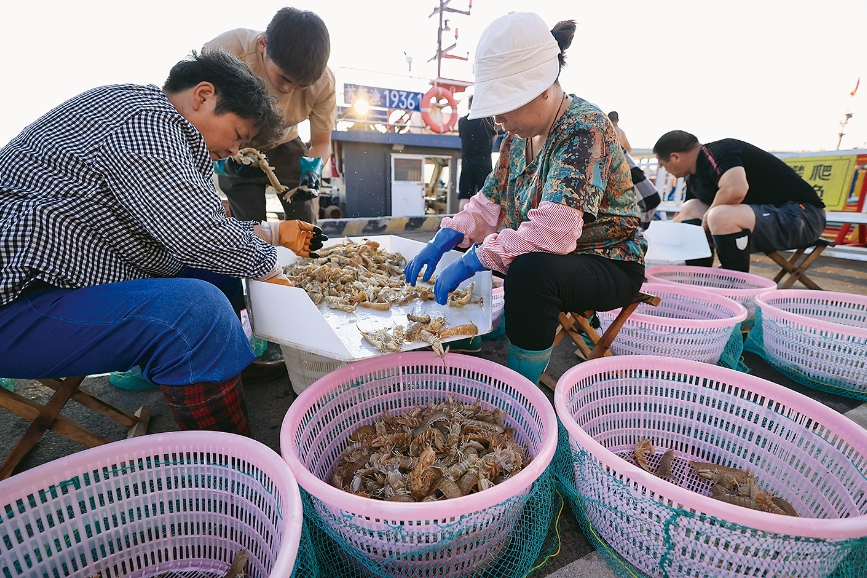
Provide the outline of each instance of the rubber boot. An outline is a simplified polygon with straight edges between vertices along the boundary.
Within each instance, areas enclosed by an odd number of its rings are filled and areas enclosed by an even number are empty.
[[[714,246],[709,243],[711,254],[709,257],[685,260],[685,265],[708,267],[712,267],[714,260]],[[686,224],[695,225],[701,227],[702,223],[702,219],[688,219],[680,222]]]
[[[244,391],[241,376],[219,383],[198,383],[189,385],[173,386],[160,385],[162,392],[176,422],[181,430],[205,430],[220,431],[252,437]]]
[[[726,269],[743,272],[749,272],[750,262],[750,247],[751,231],[743,228],[741,232],[722,235],[713,235],[713,240],[719,256],[721,267]]]
[[[540,377],[546,368],[552,354],[553,346],[544,350],[534,351],[524,350],[510,343],[509,342],[507,363],[507,367],[519,373],[534,383],[538,385]]]

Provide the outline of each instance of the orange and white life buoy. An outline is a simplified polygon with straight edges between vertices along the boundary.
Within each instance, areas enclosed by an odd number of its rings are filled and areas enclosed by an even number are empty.
[[[422,99],[420,108],[423,120],[428,127],[434,132],[439,133],[443,133],[447,132],[453,128],[458,119],[457,106],[452,94],[448,89],[435,86],[425,93]],[[440,99],[445,99],[451,108],[451,113],[446,122],[437,122],[432,119],[430,114],[433,108],[444,108],[437,105]]]

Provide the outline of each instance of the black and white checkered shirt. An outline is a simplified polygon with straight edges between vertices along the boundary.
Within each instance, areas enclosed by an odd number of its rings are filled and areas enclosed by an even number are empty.
[[[26,128],[0,151],[0,306],[12,301],[37,278],[57,287],[76,288],[140,278],[175,276],[187,265],[237,277],[260,277],[270,272],[276,261],[276,250],[253,234],[253,224],[228,218],[212,183],[213,166],[203,136],[174,107],[158,86],[118,85],[94,88],[58,106]]]

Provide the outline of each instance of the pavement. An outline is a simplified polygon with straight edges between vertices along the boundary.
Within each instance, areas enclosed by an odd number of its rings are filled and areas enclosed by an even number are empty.
[[[567,503],[559,520],[560,550],[544,567],[531,573],[532,578],[574,578],[615,576],[592,547],[581,531]],[[254,438],[279,453],[279,432],[283,418],[296,396],[286,375],[271,382],[245,385]],[[133,411],[145,404],[152,410],[149,433],[178,430],[158,388],[139,391],[123,391],[111,385],[107,376],[91,376],[84,381],[83,388],[128,411]],[[746,352],[743,359],[753,375],[781,384],[814,399],[867,428],[867,403],[807,388],[790,380],[766,364],[760,357]],[[826,290],[867,295],[867,262],[847,260],[820,256],[810,271],[810,277]],[[48,431],[18,469],[27,469],[84,449],[81,445]],[[68,403],[62,414],[113,440],[126,438],[126,430],[75,403]],[[0,458],[5,457],[27,428],[29,423],[0,407]],[[575,345],[565,338],[555,350],[547,371],[555,380],[580,360],[574,355]],[[17,393],[44,405],[53,392],[35,381],[15,380],[14,385]],[[504,337],[485,342],[478,356],[506,365],[507,342]],[[772,279],[779,268],[765,256],[753,255],[751,272]],[[402,231],[391,233],[421,241],[430,240],[434,231],[426,230]],[[269,358],[279,356],[279,348],[272,343],[264,357]],[[541,385],[543,391],[553,400],[553,392]]]

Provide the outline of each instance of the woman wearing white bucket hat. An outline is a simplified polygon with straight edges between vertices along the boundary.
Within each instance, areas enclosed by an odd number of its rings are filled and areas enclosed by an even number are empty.
[[[639,211],[629,169],[612,125],[601,109],[561,89],[558,78],[575,31],[574,21],[559,22],[552,31],[536,13],[511,13],[494,21],[482,34],[475,55],[475,90],[471,118],[491,116],[510,133],[502,142],[498,166],[463,211],[443,221],[437,235],[406,268],[407,279],[413,286],[423,267],[428,280],[443,254],[457,246],[469,247],[464,256],[441,272],[434,287],[438,303],[445,304],[448,293],[479,270],[492,269],[505,273],[505,314],[509,347],[508,366],[537,383],[548,362],[561,311],[608,310],[625,305],[636,295],[644,279],[644,254],[647,246],[639,227]]]

